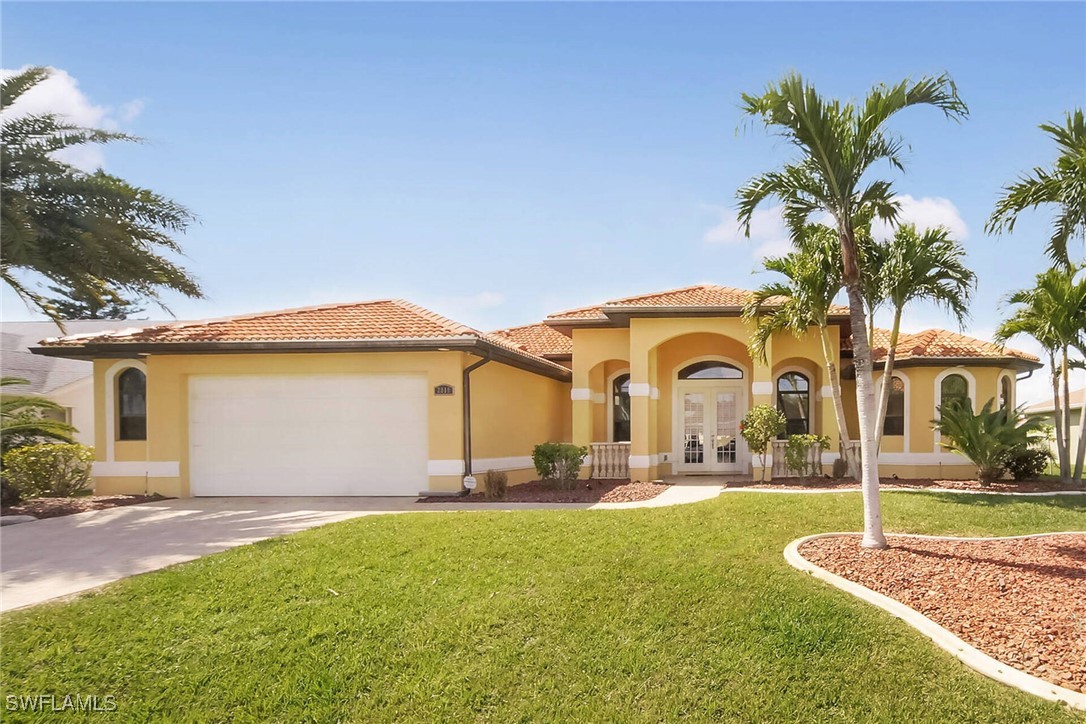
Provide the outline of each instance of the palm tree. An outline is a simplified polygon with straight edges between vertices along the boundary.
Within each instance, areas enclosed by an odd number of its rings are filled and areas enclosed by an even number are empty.
[[[64,409],[50,400],[41,397],[15,394],[0,397],[0,449],[5,450],[42,439],[73,443],[72,435],[77,429],[66,423],[43,417],[44,412]],[[1,377],[0,387],[6,387],[29,384],[26,379],[11,377]]]
[[[1053,395],[1058,460],[1062,480],[1081,479],[1083,458],[1086,453],[1086,440],[1080,440],[1073,473],[1070,456],[1070,434],[1069,375],[1071,367],[1077,364],[1071,357],[1071,351],[1086,352],[1086,280],[1075,280],[1079,270],[1072,266],[1067,268],[1055,267],[1037,275],[1034,288],[1013,292],[1008,298],[1009,303],[1017,306],[1012,315],[1000,325],[994,338],[1002,344],[1020,333],[1032,337],[1045,349],[1049,362]],[[1082,424],[1086,424],[1086,408],[1081,417]]]
[[[788,140],[799,152],[799,159],[756,177],[739,189],[739,221],[749,235],[751,217],[760,203],[774,197],[783,202],[784,216],[790,228],[802,228],[814,214],[827,213],[832,219],[839,243],[843,282],[849,300],[860,432],[865,530],[861,545],[873,548],[887,547],[882,527],[878,482],[878,463],[874,440],[876,410],[866,309],[864,302],[864,279],[854,220],[861,215],[893,222],[898,212],[890,181],[867,178],[878,161],[903,171],[904,140],[888,132],[886,124],[897,112],[915,105],[930,105],[942,110],[947,118],[962,119],[968,111],[948,75],[873,87],[860,106],[822,97],[813,86],[792,72],[759,95],[743,94],[742,110]]]
[[[149,190],[132,185],[102,170],[84,172],[56,158],[57,152],[81,145],[140,140],[121,133],[77,126],[50,114],[11,115],[21,95],[48,77],[52,70],[37,66],[0,80],[0,125],[2,196],[0,203],[0,233],[5,241],[0,249],[0,277],[26,302],[56,321],[59,315],[52,305],[32,288],[25,275],[42,277],[66,291],[73,298],[91,298],[101,302],[133,297],[146,298],[161,304],[160,290],[171,290],[194,298],[202,295],[196,280],[166,255],[181,254],[181,248],[170,235],[183,232],[194,218],[186,208]]]
[[[957,401],[937,407],[938,418],[932,421],[932,427],[940,433],[940,445],[945,449],[962,454],[977,466],[979,480],[984,487],[1002,478],[1006,472],[1007,461],[1015,450],[1028,449],[1042,434],[1043,418],[1036,416],[1026,417],[1020,409],[1003,408],[995,409],[995,400],[990,398],[979,413],[974,413],[970,403]]]
[[[1058,210],[1052,234],[1046,252],[1059,264],[1069,267],[1068,242],[1074,236],[1086,236],[1086,122],[1082,108],[1067,113],[1063,126],[1049,122],[1039,127],[1057,143],[1059,155],[1051,169],[1035,168],[1016,183],[1006,186],[986,226],[988,233],[1012,232],[1019,213],[1027,209],[1042,206],[1055,206]]]
[[[968,304],[976,284],[976,276],[964,263],[966,254],[964,248],[949,236],[949,232],[942,227],[919,233],[914,225],[904,225],[897,228],[893,236],[885,246],[880,268],[880,287],[886,301],[893,308],[893,319],[888,345],[877,410],[876,451],[880,447],[891,388],[896,346],[899,338],[901,318],[905,307],[912,302],[922,300],[930,301],[945,308],[955,316],[961,327],[968,316]]]
[[[744,308],[744,317],[756,323],[750,339],[749,350],[752,357],[766,362],[766,343],[777,332],[790,332],[798,337],[807,333],[812,326],[818,329],[826,368],[830,383],[836,421],[840,437],[842,453],[852,475],[856,474],[856,462],[848,454],[851,449],[844,409],[839,375],[828,331],[828,322],[833,302],[842,287],[837,236],[833,229],[819,224],[809,224],[793,237],[798,249],[783,256],[766,258],[764,269],[783,275],[787,281],[767,283],[757,289]]]

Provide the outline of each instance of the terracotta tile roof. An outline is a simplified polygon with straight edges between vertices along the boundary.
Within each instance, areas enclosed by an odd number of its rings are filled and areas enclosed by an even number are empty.
[[[529,352],[541,356],[567,356],[573,353],[572,338],[543,323],[531,324],[494,331],[491,335],[503,338]]]
[[[1038,358],[1031,354],[946,330],[940,329],[929,329],[916,333],[903,333],[899,335],[898,343],[895,349],[895,360],[929,358],[938,359],[945,358],[960,359],[964,358],[995,359],[1013,358],[1038,363]],[[872,342],[873,350],[873,359],[877,361],[885,357],[890,335],[889,330],[875,328]]]
[[[479,340],[558,369],[566,369],[528,350],[524,345],[508,336],[484,333],[403,300],[378,300],[371,301],[323,305],[201,321],[164,324],[141,328],[130,328],[97,333],[45,339],[39,345],[48,348],[77,348],[89,345],[228,343],[249,343],[353,341],[402,341]]]
[[[606,320],[608,309],[625,307],[710,309],[725,308],[740,308],[748,302],[754,292],[748,290],[711,284],[700,284],[681,288],[611,300],[599,305],[568,310],[549,315],[547,320]],[[832,310],[832,314],[848,314],[848,308],[835,305]],[[780,303],[780,299],[767,299],[765,306],[773,306]]]

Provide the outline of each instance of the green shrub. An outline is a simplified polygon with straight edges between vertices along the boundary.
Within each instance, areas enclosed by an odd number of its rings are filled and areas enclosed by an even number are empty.
[[[1012,450],[1009,455],[1006,464],[1007,471],[1013,476],[1014,480],[1019,481],[1034,479],[1044,473],[1052,459],[1052,454],[1047,447],[1035,445]]]
[[[506,497],[508,485],[508,476],[504,471],[488,470],[484,477],[484,483],[485,487],[484,494],[487,500],[501,500]]]
[[[785,465],[791,471],[802,476],[821,475],[821,453],[829,446],[830,442],[827,436],[808,434],[795,434],[788,437],[785,454]],[[817,448],[817,454],[811,454],[812,448]]]
[[[588,448],[565,443],[545,443],[535,446],[532,453],[533,463],[537,473],[542,480],[556,484],[560,489],[571,490],[575,487],[580,473],[580,469],[588,452]]]
[[[982,485],[987,485],[1002,478],[1014,451],[1033,446],[1043,434],[1041,418],[1025,418],[1020,410],[993,409],[994,400],[989,400],[979,413],[974,413],[969,404],[958,402],[938,407],[939,419],[932,421],[933,428],[941,434],[940,445],[946,449],[960,453],[972,461],[978,468],[978,478]]]
[[[4,477],[16,490],[22,498],[53,497],[68,497],[87,490],[90,484],[91,466],[94,454],[93,448],[73,443],[61,444],[39,444],[12,449],[3,454]]]
[[[767,450],[772,440],[776,439],[786,428],[786,417],[774,407],[762,404],[754,406],[747,412],[742,421],[740,427],[741,434],[752,452],[760,455],[762,472],[761,479],[765,480],[765,471]]]

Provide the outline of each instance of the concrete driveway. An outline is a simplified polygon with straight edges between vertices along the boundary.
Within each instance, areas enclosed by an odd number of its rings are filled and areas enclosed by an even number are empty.
[[[132,575],[147,572],[241,545],[355,517],[420,509],[414,498],[321,498],[196,498],[164,501],[90,512],[3,527],[0,531],[0,612],[83,591]]]
[[[626,503],[563,504],[541,503],[463,503],[455,505],[419,504],[411,497],[340,497],[189,498],[128,506],[0,527],[0,612],[82,592],[135,574],[148,572],[246,544],[360,516],[407,512],[498,511],[537,509],[616,509],[666,506],[693,503],[718,496],[722,488],[719,481],[695,480],[676,484],[652,500]]]

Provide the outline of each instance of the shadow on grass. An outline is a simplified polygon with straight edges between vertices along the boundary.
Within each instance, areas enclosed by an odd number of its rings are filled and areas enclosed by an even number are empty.
[[[992,508],[1012,506],[1016,507],[1031,506],[1038,508],[1055,508],[1069,510],[1082,510],[1086,513],[1086,496],[1078,495],[1018,496],[976,493],[957,493],[929,492],[930,497],[943,504],[962,504],[977,507],[988,507]]]

